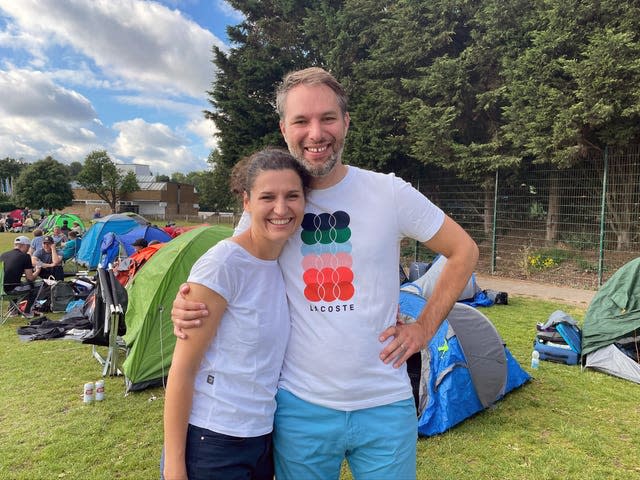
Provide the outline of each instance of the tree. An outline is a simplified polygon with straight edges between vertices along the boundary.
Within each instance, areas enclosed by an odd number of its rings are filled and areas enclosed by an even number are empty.
[[[50,211],[59,210],[71,205],[74,197],[69,181],[68,168],[64,165],[49,156],[44,159],[27,166],[22,172],[16,182],[15,189],[15,195],[20,205],[35,209],[43,207]]]
[[[140,189],[135,176],[133,172],[122,173],[112,161],[105,150],[96,150],[87,155],[87,156],[82,170],[76,179],[80,185],[88,191],[97,195],[103,200],[108,203],[113,212],[117,212],[117,204],[126,194]]]
[[[13,195],[13,187],[12,182],[18,178],[21,172],[26,167],[26,163],[22,161],[7,157],[0,160],[0,183],[0,191],[8,196]]]
[[[167,182],[171,181],[170,177],[168,175],[160,174],[161,175],[156,175],[155,180],[157,182]]]
[[[83,163],[76,161],[70,163],[67,167],[69,173],[69,177],[70,181],[71,181],[75,180],[78,175],[81,171],[83,167]]]
[[[210,153],[207,161],[211,166],[211,170],[202,172],[196,184],[196,188],[199,194],[201,209],[207,211],[230,211],[235,210],[237,206],[236,199],[230,190],[229,185],[229,180],[231,173],[231,168],[220,161],[220,154],[218,150],[214,150]]]

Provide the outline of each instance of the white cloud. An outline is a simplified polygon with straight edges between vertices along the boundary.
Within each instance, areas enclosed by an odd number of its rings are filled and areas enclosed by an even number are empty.
[[[233,8],[227,1],[223,0],[216,0],[216,7],[226,16],[238,22],[244,21],[244,14],[241,12]]]
[[[180,136],[166,125],[159,123],[149,123],[142,119],[138,118],[114,124],[114,128],[120,132],[113,145],[112,150],[118,156],[131,158],[133,162],[149,165],[154,174],[168,174],[178,171],[185,172],[206,169],[206,163],[201,159],[196,157],[187,146],[188,140]]]
[[[43,46],[55,44],[75,49],[91,59],[106,75],[124,79],[130,88],[147,90],[157,90],[203,98],[213,76],[211,47],[216,44],[223,48],[223,43],[210,32],[183,16],[179,11],[170,9],[156,2],[136,0],[0,0],[0,7],[19,25],[21,34],[14,33],[4,40],[29,49],[34,56],[41,58]]]
[[[185,172],[207,168],[205,151],[215,147],[212,122],[202,119],[202,112],[206,107],[206,90],[210,89],[214,74],[211,49],[214,44],[226,51],[222,41],[174,8],[197,5],[198,0],[163,0],[167,7],[156,1],[130,0],[0,0],[0,46],[5,54],[0,60],[0,157],[22,158],[33,161],[50,155],[62,162],[82,161],[91,150],[106,149],[114,159],[125,156],[125,160],[151,164],[154,173]],[[225,7],[225,2],[209,0],[211,15],[218,15],[216,7]],[[158,123],[142,120],[147,114]],[[116,121],[122,117],[135,120]]]
[[[0,89],[3,93],[3,100],[0,104],[0,157],[24,158],[28,160],[36,160],[50,154],[59,161],[81,161],[88,151],[99,146],[98,136],[105,133],[100,124],[95,122],[96,113],[88,99],[76,92],[57,85],[43,73],[20,69],[21,70],[0,71]]]
[[[202,114],[203,106],[187,102],[172,100],[165,97],[161,97],[146,95],[120,95],[115,97],[119,102],[123,104],[140,106],[156,110],[162,110],[177,113],[188,117]]]
[[[187,124],[187,129],[199,137],[208,149],[212,150],[217,148],[217,138],[213,135],[218,131],[213,121],[204,118],[199,119],[194,119]]]

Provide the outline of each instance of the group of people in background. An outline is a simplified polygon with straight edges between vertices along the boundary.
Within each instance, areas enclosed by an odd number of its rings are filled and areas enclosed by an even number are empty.
[[[28,317],[33,315],[32,308],[38,292],[33,283],[39,279],[54,279],[58,281],[64,280],[64,262],[76,257],[81,245],[82,228],[79,223],[74,221],[70,227],[65,219],[61,226],[56,225],[47,236],[41,228],[34,228],[32,240],[22,235],[15,238],[13,249],[0,255],[0,259],[4,264],[4,291],[8,293],[28,293],[25,298],[27,303],[22,314]]]

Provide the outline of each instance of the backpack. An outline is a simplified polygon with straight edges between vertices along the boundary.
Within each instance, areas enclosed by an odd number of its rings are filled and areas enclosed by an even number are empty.
[[[76,295],[71,282],[60,281],[51,286],[51,295],[50,308],[52,312],[65,312],[68,304],[75,299]]]

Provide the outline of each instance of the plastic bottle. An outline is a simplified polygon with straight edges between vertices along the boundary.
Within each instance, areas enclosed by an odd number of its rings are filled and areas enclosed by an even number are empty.
[[[531,368],[534,369],[538,369],[539,365],[539,353],[537,350],[533,350],[532,352],[531,359]]]

